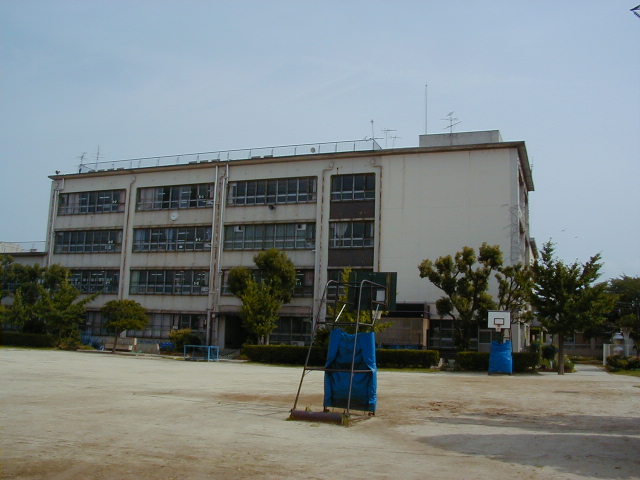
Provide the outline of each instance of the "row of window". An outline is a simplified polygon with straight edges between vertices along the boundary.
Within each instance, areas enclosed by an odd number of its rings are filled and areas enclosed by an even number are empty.
[[[137,190],[137,198],[136,209],[141,211],[148,210],[174,209],[197,208],[203,208],[213,205],[213,184],[195,184],[193,185],[186,185],[154,187],[141,188]]]
[[[147,295],[151,294],[174,295],[207,295],[209,292],[209,270],[131,270],[130,289],[130,294],[138,294]]]
[[[228,194],[228,205],[255,205],[284,204],[312,202],[316,200],[317,184],[317,177],[298,177],[290,178],[230,182]],[[202,184],[182,185],[138,188],[135,208],[139,211],[171,209],[200,208],[210,207],[213,203],[214,186],[211,182]],[[126,190],[120,189],[69,193],[59,193],[58,215],[124,212]],[[375,198],[375,174],[357,174],[335,175],[331,177],[331,201],[367,200]]]
[[[134,235],[133,252],[178,251],[203,251],[210,250],[211,246],[211,238],[212,230],[211,226],[182,226],[182,227],[148,228],[134,229]]]
[[[283,223],[275,224],[226,225],[224,232],[224,250],[260,250],[275,248],[282,250],[303,249],[313,249],[315,245],[315,223]],[[185,226],[181,227],[143,228],[134,230],[133,252],[186,251],[208,251],[211,247],[211,226]],[[122,251],[122,230],[90,230],[86,231],[70,231],[56,232],[54,249],[55,253],[116,253]],[[367,248],[373,246],[374,228],[374,221],[330,222],[329,241],[330,248]]]
[[[131,277],[130,294],[207,295],[209,290],[209,270],[131,270]],[[72,270],[70,280],[74,287],[86,294],[100,292],[104,294],[118,294],[120,274],[118,270]],[[312,270],[297,270],[296,275],[296,284],[293,296],[302,297],[313,297],[314,275]],[[231,294],[228,284],[228,271],[224,271],[222,294]]]
[[[231,225],[225,226],[224,239],[224,250],[262,250],[272,248],[276,248],[281,250],[294,249],[311,249],[315,247],[315,224],[311,223],[267,224],[243,225]]]
[[[98,213],[124,212],[126,190],[105,190],[103,191],[96,191],[72,193],[61,193],[59,197],[58,210],[58,215],[68,215]]]
[[[206,326],[206,314],[166,313],[151,313],[149,316],[149,322],[145,329],[141,330],[128,331],[128,336],[139,338],[163,338],[168,339],[171,330],[189,328],[195,332],[204,334]],[[89,311],[86,315],[86,322],[84,333],[89,335],[102,336],[113,335],[113,332],[104,327],[105,319],[99,311]]]
[[[109,253],[120,252],[122,248],[122,230],[88,230],[86,231],[68,231],[56,232],[54,248],[54,253]]]
[[[316,177],[304,177],[300,178],[293,178],[262,180],[243,181],[233,182],[229,184],[228,205],[255,205],[276,204],[301,203],[315,201],[316,197]]]

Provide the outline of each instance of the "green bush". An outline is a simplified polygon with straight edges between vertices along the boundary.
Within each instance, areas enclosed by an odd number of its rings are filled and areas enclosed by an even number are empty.
[[[304,365],[309,347],[284,345],[244,345],[241,353],[252,361],[273,364],[281,364]],[[376,354],[378,368],[427,368],[438,363],[440,354],[436,351],[426,350],[384,349],[377,349]],[[318,347],[312,347],[309,364],[315,366],[325,365],[326,360],[326,348]]]
[[[539,354],[535,351],[531,351],[527,352],[512,352],[513,366],[513,372],[524,372],[531,371],[535,370],[538,364],[539,360]]]
[[[458,352],[456,358],[456,369],[467,371],[488,371],[489,365],[489,352],[480,352],[466,351],[464,352]]]
[[[252,361],[261,363],[276,364],[304,365],[309,348],[303,346],[281,345],[243,345],[241,353]],[[316,366],[324,365],[326,361],[326,349],[318,347],[312,347],[309,361],[309,365]]]
[[[377,349],[376,354],[377,366],[380,368],[429,368],[438,364],[440,356],[438,351],[430,350],[402,349]]]
[[[21,346],[43,348],[48,348],[55,347],[56,342],[54,337],[44,334],[40,334],[4,331],[0,333],[0,344],[4,345]]]
[[[201,345],[201,338],[190,329],[188,328],[186,329],[172,330],[169,334],[169,338],[171,342],[175,345],[175,351],[181,353],[184,349],[184,345]]]
[[[614,355],[607,357],[606,362],[607,369],[611,371],[626,370],[631,370],[640,369],[640,358],[632,356],[627,357],[619,355]]]
[[[542,358],[543,358],[548,361],[554,361],[557,350],[556,347],[552,344],[546,344],[544,345],[543,345],[541,350]]]

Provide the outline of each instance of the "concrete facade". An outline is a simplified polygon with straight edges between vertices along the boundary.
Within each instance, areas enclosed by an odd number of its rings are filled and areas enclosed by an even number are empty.
[[[282,309],[283,322],[273,339],[287,344],[307,341],[312,318],[323,306],[322,293],[328,278],[344,267],[385,272],[397,272],[397,308],[411,314],[398,314],[396,325],[387,332],[386,343],[444,347],[430,338],[437,333],[430,320],[438,320],[433,304],[441,293],[418,275],[418,265],[423,259],[452,254],[464,246],[479,247],[483,242],[500,245],[507,263],[530,262],[534,247],[529,234],[529,194],[534,188],[524,142],[502,142],[496,133],[471,132],[467,137],[459,133],[445,146],[441,138],[420,137],[421,147],[397,149],[325,153],[196,162],[166,166],[111,169],[52,176],[47,246],[48,262],[62,264],[73,270],[77,284],[89,290],[109,286],[90,306],[89,333],[100,334],[99,307],[114,298],[131,298],[143,304],[152,315],[151,327],[135,336],[152,339],[166,339],[170,329],[188,326],[201,333],[208,343],[231,348],[243,340],[238,317],[240,301],[225,291],[225,273],[236,265],[252,266],[255,252],[273,245],[284,250],[299,270],[301,287],[293,301]]]

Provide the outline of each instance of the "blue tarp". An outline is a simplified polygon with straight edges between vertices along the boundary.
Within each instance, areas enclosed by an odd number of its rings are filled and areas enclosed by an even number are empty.
[[[512,344],[510,340],[503,343],[495,341],[493,341],[491,345],[491,349],[489,363],[489,369],[488,373],[493,373],[512,374],[513,369],[512,352]]]
[[[326,371],[324,379],[325,386],[324,395],[324,407],[347,408],[354,345],[355,335],[347,333],[340,329],[335,329],[331,332],[329,346],[325,368],[350,370],[346,372],[338,372]],[[356,352],[354,366],[354,370],[369,370],[364,373],[354,373],[352,385],[350,407],[351,409],[375,412],[377,399],[377,375],[375,337],[375,333],[359,333],[357,337]]]

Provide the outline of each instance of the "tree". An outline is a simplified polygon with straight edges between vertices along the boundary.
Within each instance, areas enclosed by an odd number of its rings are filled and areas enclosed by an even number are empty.
[[[112,353],[116,350],[119,333],[125,330],[141,330],[145,328],[149,321],[145,308],[136,301],[127,299],[121,300],[113,300],[108,302],[102,307],[101,312],[106,317],[105,327],[113,331],[114,339]]]
[[[71,284],[69,279],[70,271],[66,268],[56,264],[43,268],[38,265],[31,266],[13,263],[10,257],[3,256],[0,266],[1,297],[13,293],[12,305],[1,308],[2,320],[29,333],[45,333],[56,337],[58,346],[69,340],[73,343],[79,341],[80,325],[85,320],[86,305],[95,298],[97,293],[80,299],[82,293]]]
[[[638,350],[640,343],[640,277],[632,277],[624,275],[620,277],[609,281],[608,291],[617,296],[617,303],[610,317],[615,327],[625,330],[631,337],[634,341],[636,350]]]
[[[232,292],[242,300],[242,316],[245,328],[256,337],[259,344],[269,344],[269,336],[277,326],[281,307],[292,299],[296,283],[296,274],[295,267],[286,254],[276,249],[270,249],[256,254],[253,259],[258,270],[254,271],[246,267],[234,267],[229,274],[229,285]]]
[[[97,297],[98,292],[78,300],[81,294],[79,290],[72,286],[67,278],[63,278],[60,284],[48,289],[43,286],[41,294],[35,307],[39,317],[43,319],[47,333],[56,337],[58,347],[64,342],[79,343],[80,325],[86,320],[86,305]]]
[[[498,310],[509,311],[511,314],[512,323],[516,322],[523,323],[528,322],[532,317],[529,302],[532,284],[532,274],[531,269],[527,266],[519,263],[512,265],[499,267],[495,277],[498,282],[498,299],[497,306]]]
[[[577,332],[604,322],[615,301],[615,297],[608,293],[606,283],[595,283],[599,276],[599,272],[602,266],[599,254],[594,255],[584,265],[577,262],[566,264],[554,257],[555,251],[554,244],[550,241],[544,245],[539,258],[532,267],[533,283],[531,302],[538,319],[546,330],[558,338],[558,374],[564,374],[564,338]]]
[[[477,331],[478,322],[485,318],[487,310],[496,309],[496,304],[488,292],[490,274],[502,266],[502,254],[498,245],[492,246],[483,243],[476,254],[472,247],[464,247],[452,259],[451,255],[439,257],[434,262],[428,259],[424,260],[419,266],[420,278],[427,278],[446,295],[436,301],[436,308],[440,316],[449,316],[454,322],[455,341],[456,347],[462,350],[468,349],[472,331]]]

